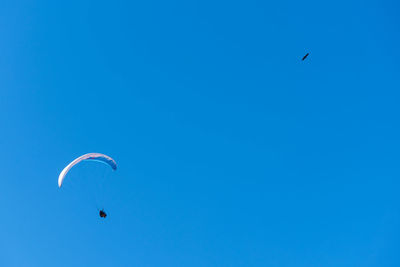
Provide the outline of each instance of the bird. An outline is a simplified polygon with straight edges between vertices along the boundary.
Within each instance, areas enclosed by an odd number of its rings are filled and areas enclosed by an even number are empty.
[[[308,57],[309,53],[308,53],[302,58],[302,62],[303,61]]]

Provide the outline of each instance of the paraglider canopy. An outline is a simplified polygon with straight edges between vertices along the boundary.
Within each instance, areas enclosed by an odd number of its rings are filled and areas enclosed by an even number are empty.
[[[72,167],[76,165],[82,161],[90,160],[91,161],[96,161],[104,163],[110,166],[113,170],[117,170],[117,165],[115,161],[110,157],[106,155],[99,153],[89,153],[79,157],[74,160],[63,169],[59,176],[58,181],[58,186],[61,187],[64,180],[67,174]]]

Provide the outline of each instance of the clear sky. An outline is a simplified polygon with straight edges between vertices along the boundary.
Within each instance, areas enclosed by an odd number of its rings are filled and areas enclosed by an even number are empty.
[[[0,167],[0,265],[8,267],[140,266],[400,266],[400,104],[400,5],[394,1],[252,1],[157,1],[3,1],[0,10]],[[57,189],[57,177],[63,167],[76,157],[88,152],[102,152],[114,158],[120,168],[115,172],[105,172],[110,185],[105,189],[112,196],[103,204],[109,216],[103,221],[88,196],[93,195],[95,186],[82,190]],[[96,166],[86,164],[74,170],[66,183],[85,177]],[[310,56],[304,61],[300,60],[308,51]]]

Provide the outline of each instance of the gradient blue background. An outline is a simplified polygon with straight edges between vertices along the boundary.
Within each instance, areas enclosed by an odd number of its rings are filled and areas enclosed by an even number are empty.
[[[180,1],[3,1],[0,10],[0,167],[0,266],[11,266],[271,266],[400,266],[400,127],[399,123],[400,107],[400,37],[399,4],[393,1]],[[96,210],[57,189],[57,177],[62,168],[75,157],[88,152],[102,152],[115,158],[120,167],[112,176],[119,189],[108,209],[110,215],[105,221],[99,218]],[[301,56],[310,51],[308,59],[302,63]]]

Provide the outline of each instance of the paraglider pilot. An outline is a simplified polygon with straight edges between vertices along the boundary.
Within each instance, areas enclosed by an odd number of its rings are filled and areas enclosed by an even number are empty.
[[[102,218],[106,218],[107,216],[107,215],[104,211],[103,209],[99,211],[99,216]]]

